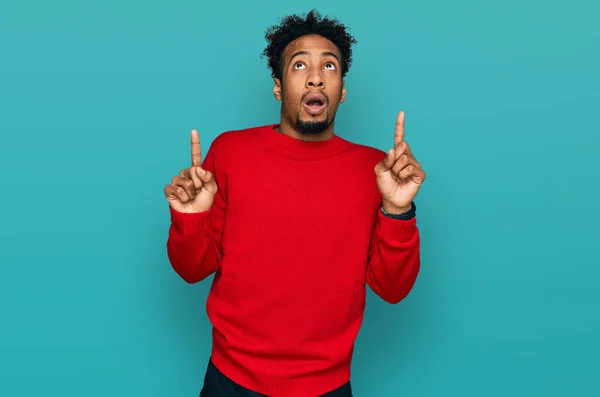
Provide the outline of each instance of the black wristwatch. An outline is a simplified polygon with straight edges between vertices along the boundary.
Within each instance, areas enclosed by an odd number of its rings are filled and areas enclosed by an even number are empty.
[[[411,202],[411,209],[401,214],[393,214],[387,213],[384,209],[382,205],[381,207],[381,211],[383,215],[389,218],[400,220],[409,220],[415,217],[416,215],[416,205],[413,200],[413,202]]]

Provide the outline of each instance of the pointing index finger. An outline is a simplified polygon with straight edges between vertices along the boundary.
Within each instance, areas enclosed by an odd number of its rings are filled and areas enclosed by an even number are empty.
[[[400,111],[398,114],[396,122],[395,132],[394,137],[394,147],[397,147],[399,143],[401,143],[404,139],[404,111]]]
[[[201,160],[202,162],[201,153],[200,141],[198,133],[196,130],[192,130],[191,135],[191,149],[192,165],[195,166],[201,166]]]

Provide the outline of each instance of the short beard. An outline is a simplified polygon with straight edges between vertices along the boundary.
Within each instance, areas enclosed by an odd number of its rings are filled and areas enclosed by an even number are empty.
[[[302,121],[298,115],[296,118],[296,127],[299,132],[304,135],[317,135],[322,133],[329,127],[330,123],[327,119],[320,121]]]

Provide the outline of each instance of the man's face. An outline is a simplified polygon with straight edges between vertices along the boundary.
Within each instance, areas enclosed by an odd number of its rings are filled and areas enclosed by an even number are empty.
[[[324,37],[316,35],[311,35],[299,38],[289,44],[284,51],[282,59],[282,80],[275,79],[274,94],[277,100],[282,100],[282,117],[299,132],[305,134],[320,134],[333,124],[339,103],[343,102],[346,94],[341,73],[341,55],[334,43]]]

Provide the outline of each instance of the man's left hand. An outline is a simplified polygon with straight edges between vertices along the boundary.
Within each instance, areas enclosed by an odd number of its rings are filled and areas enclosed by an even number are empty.
[[[404,112],[400,111],[397,118],[394,139],[394,149],[390,149],[385,159],[376,165],[375,170],[377,185],[382,197],[383,207],[386,212],[393,214],[398,214],[403,213],[411,209],[411,204],[419,190],[426,177],[426,173],[422,170],[421,165],[415,158],[412,153],[408,144],[404,139]]]

